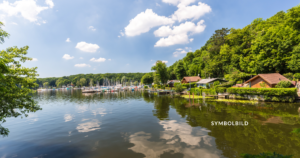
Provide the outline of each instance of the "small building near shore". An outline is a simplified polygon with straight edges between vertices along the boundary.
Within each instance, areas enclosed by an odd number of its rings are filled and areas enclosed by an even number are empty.
[[[189,77],[184,77],[181,81],[181,83],[188,83],[197,82],[201,80],[202,79],[198,76],[187,76]]]
[[[221,83],[228,82],[228,81],[218,78],[211,78],[207,79],[203,79],[196,83],[198,88],[199,87],[207,88],[206,85],[209,84],[210,86],[213,85],[214,82],[219,81]]]
[[[169,80],[168,79],[167,84],[169,87],[174,87],[175,82],[176,83],[180,83],[180,80]]]
[[[259,74],[250,79],[243,84],[248,84],[250,88],[273,88],[281,81],[291,81],[282,75],[278,73],[272,73],[268,74]]]

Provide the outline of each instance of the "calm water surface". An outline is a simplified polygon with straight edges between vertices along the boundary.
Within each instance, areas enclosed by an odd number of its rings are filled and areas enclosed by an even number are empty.
[[[42,158],[62,157],[111,158],[192,158],[196,157],[207,158],[235,158],[244,153],[255,154],[268,151],[275,151],[282,154],[293,154],[295,158],[300,157],[300,137],[290,132],[295,128],[300,128],[300,115],[297,111],[299,103],[290,104],[286,103],[242,104],[197,100],[191,101],[182,98],[167,96],[157,96],[148,93],[134,92],[105,94],[104,93],[83,95],[80,90],[40,93],[34,96],[43,110],[30,114],[25,118],[7,118],[7,122],[1,125],[11,130],[8,137],[0,138],[0,158],[20,157],[29,158],[35,157]],[[212,126],[210,121],[249,121],[249,126]]]

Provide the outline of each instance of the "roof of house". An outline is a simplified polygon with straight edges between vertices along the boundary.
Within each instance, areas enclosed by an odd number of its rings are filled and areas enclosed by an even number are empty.
[[[199,84],[205,84],[218,80],[227,81],[222,79],[216,78],[211,78],[209,79],[203,79],[196,83]]]
[[[247,83],[259,77],[263,78],[262,79],[270,84],[276,84],[280,82],[281,81],[291,81],[282,75],[278,73],[271,73],[269,74],[259,74],[255,76],[244,83]]]
[[[190,77],[186,77],[182,78],[189,82],[196,82],[202,79],[198,76],[191,76]]]

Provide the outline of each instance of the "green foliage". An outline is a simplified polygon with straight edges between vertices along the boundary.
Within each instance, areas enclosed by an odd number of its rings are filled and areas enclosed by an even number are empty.
[[[274,87],[279,88],[287,88],[291,87],[292,83],[289,81],[281,81]]]
[[[152,67],[151,70],[155,70],[156,73],[161,83],[164,84],[167,82],[169,76],[168,75],[167,71],[167,67],[165,63],[159,60],[158,60],[155,65],[155,66]]]
[[[180,93],[184,91],[185,87],[179,84],[175,86],[175,92]]]
[[[254,75],[264,73],[273,73],[277,72],[281,74],[300,72],[300,40],[299,36],[300,32],[300,6],[296,6],[288,10],[286,13],[282,11],[267,19],[254,19],[253,22],[241,29],[230,29],[224,28],[217,30],[205,44],[204,46],[192,53],[187,53],[185,57],[170,66],[169,74],[175,74],[177,78],[181,80],[184,76],[190,75],[191,76],[200,74],[202,78],[211,77],[224,77],[229,81],[235,82],[240,81],[244,82],[249,79]],[[287,78],[293,79],[292,75]]]
[[[299,134],[300,136],[300,128],[297,128],[293,130],[292,133],[295,134]]]
[[[292,74],[294,73],[286,73],[282,75],[284,76],[290,80],[293,80],[294,75]]]
[[[274,152],[275,153],[268,152],[266,153],[261,153],[257,155],[248,154],[244,154],[240,155],[243,157],[241,158],[291,158],[294,156],[290,155],[284,155],[278,154]]]
[[[262,83],[259,83],[262,88],[266,88],[267,84],[264,82],[260,82]],[[277,87],[276,85],[276,88],[284,88],[282,87]]]
[[[194,82],[192,83],[184,83],[181,85],[189,88],[191,88],[189,87],[193,88],[197,86],[198,85]]]
[[[79,80],[80,86],[85,86],[87,82],[85,78],[82,78]]]
[[[153,83],[153,76],[149,73],[146,74],[142,77],[141,82],[144,84],[148,84],[148,85]]]
[[[10,131],[6,128],[2,127],[2,123],[6,122],[5,118],[10,117],[16,117],[24,115],[27,116],[27,113],[31,112],[35,112],[41,109],[37,104],[32,98],[30,94],[32,91],[31,89],[38,86],[35,82],[38,75],[36,71],[37,67],[31,68],[22,67],[21,63],[32,60],[32,58],[26,57],[29,46],[19,48],[17,47],[10,47],[0,52],[0,114],[0,135],[7,136]],[[6,36],[7,38],[9,34],[2,30],[3,23],[0,22],[0,43],[3,43]]]
[[[212,84],[215,86],[220,85],[220,81],[216,81]]]
[[[144,86],[145,89],[148,89],[148,86]]]
[[[103,74],[80,74],[68,76],[65,76],[57,78],[53,77],[47,78],[38,78],[36,82],[38,84],[42,87],[43,83],[48,82],[49,84],[49,86],[53,86],[54,88],[57,84],[55,82],[60,83],[56,81],[59,80],[64,81],[58,85],[66,85],[71,83],[72,81],[76,86],[80,86],[80,82],[78,81],[82,78],[84,78],[86,79],[86,83],[90,83],[90,80],[93,79],[94,83],[100,82],[99,83],[99,85],[103,85],[103,81],[104,82],[106,78],[106,80],[113,81],[113,83],[117,82],[118,83],[125,85],[125,80],[134,82],[135,81],[141,81],[141,78],[147,73],[107,73]]]
[[[176,83],[178,82],[174,83],[174,85],[172,86],[177,87],[175,86],[182,84],[180,83]]]
[[[228,93],[233,94],[238,94],[245,95],[243,94],[252,95],[259,95],[276,96],[293,96],[297,95],[297,89],[295,88],[228,88],[227,91]]]
[[[43,85],[44,87],[48,87],[49,85],[48,81],[47,83],[46,81]]]
[[[299,80],[300,78],[300,73],[295,73],[293,77],[297,80]]]
[[[218,85],[214,87],[228,87],[226,88],[231,87],[236,84],[235,83],[234,81],[228,81],[230,82],[223,83],[219,85]]]
[[[184,61],[181,61],[181,60],[176,64],[175,69],[175,74],[178,80],[182,80],[185,75],[186,77],[186,72],[185,65]]]
[[[227,92],[227,88],[225,87],[217,87],[215,89],[217,94],[218,93],[223,93]]]

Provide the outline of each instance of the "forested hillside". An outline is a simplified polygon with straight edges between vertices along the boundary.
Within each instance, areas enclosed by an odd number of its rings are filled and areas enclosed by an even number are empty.
[[[224,28],[217,30],[206,43],[204,46],[194,52],[187,53],[185,57],[168,67],[169,79],[181,79],[185,76],[194,76],[200,74],[201,78],[214,77],[224,77],[229,80],[242,80],[249,77],[249,76],[261,73],[271,73],[278,72],[282,74],[287,73],[293,73],[300,72],[300,6],[296,6],[288,10],[287,12],[281,11],[270,18],[265,20],[260,18],[256,19],[250,24],[240,29],[231,28],[231,29]]]
[[[59,87],[65,85],[65,86],[73,84],[75,86],[86,86],[90,85],[91,82],[95,85],[98,81],[100,85],[103,85],[103,81],[106,79],[107,82],[120,82],[124,83],[126,79],[126,82],[131,81],[132,83],[138,81],[136,82],[140,82],[142,77],[145,73],[107,73],[105,74],[80,74],[68,76],[66,76],[58,78],[53,77],[51,78],[41,78],[37,79],[37,83],[41,86],[46,86]]]

